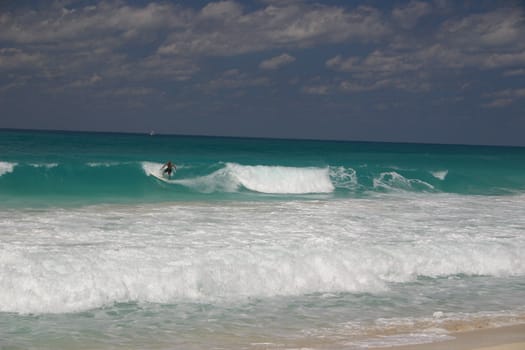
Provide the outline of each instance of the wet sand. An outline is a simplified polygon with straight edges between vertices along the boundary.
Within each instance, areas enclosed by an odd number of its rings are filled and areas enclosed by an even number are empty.
[[[447,340],[440,342],[424,344],[394,347],[388,348],[390,350],[525,350],[525,324],[512,326],[486,329],[463,332],[459,332],[450,334],[456,339]],[[386,348],[376,348],[384,350]]]

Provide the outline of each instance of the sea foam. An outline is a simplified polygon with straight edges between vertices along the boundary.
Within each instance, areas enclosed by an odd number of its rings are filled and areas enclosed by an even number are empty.
[[[384,172],[377,176],[373,180],[373,188],[380,188],[388,190],[397,190],[410,191],[417,190],[432,191],[434,190],[434,186],[422,180],[418,179],[409,179],[394,171],[389,172]]]
[[[142,168],[147,175],[156,174],[160,173],[161,169],[163,165],[162,163],[151,162],[143,161],[145,162],[141,162],[141,164]]]
[[[12,172],[17,163],[6,162],[0,161],[0,176]]]
[[[227,163],[226,168],[233,178],[241,185],[247,189],[257,192],[279,194],[295,194],[318,193],[328,193],[333,191],[334,187],[330,180],[329,172],[329,168],[304,168],[277,166],[245,166],[232,163]]]
[[[445,180],[445,179],[448,174],[448,170],[441,170],[439,171],[432,171],[431,174],[436,178],[440,180]]]
[[[28,164],[32,167],[37,168],[44,168],[49,169],[57,167],[60,164],[56,163],[32,163]]]
[[[204,176],[197,176],[186,178],[177,176],[165,182],[182,185],[195,189],[200,192],[209,193],[218,191],[235,192],[244,189],[255,192],[274,194],[294,194],[327,193],[333,192],[334,186],[330,179],[330,172],[329,168],[309,168],[258,165],[254,166],[241,165],[236,163],[226,163],[222,168]],[[142,162],[142,168],[146,174],[153,174],[158,172],[162,164],[151,162]]]
[[[514,197],[488,206],[460,198],[430,199],[422,195],[407,199],[359,200],[240,203],[182,203],[166,206],[97,206],[66,210],[54,209],[32,212],[30,221],[24,211],[5,211],[0,218],[4,234],[0,266],[0,311],[26,313],[60,313],[91,309],[118,302],[176,303],[180,301],[213,302],[242,300],[253,297],[297,296],[315,293],[382,293],[389,290],[391,284],[415,281],[418,277],[437,278],[452,276],[519,276],[525,274],[525,244],[520,229],[524,223]],[[476,226],[472,226],[472,216],[477,218]]]

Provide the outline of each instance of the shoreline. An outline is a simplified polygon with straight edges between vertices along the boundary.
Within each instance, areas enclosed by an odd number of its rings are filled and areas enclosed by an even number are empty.
[[[440,341],[431,343],[417,344],[388,347],[389,350],[525,350],[525,323],[516,325],[479,329],[461,332],[454,332],[450,334],[454,339]],[[386,347],[372,347],[371,350],[384,350]]]

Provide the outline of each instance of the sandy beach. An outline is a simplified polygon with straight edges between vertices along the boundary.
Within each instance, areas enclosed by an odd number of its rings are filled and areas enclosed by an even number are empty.
[[[389,348],[392,350],[525,350],[525,323],[518,325],[486,329],[455,333],[451,334],[455,339],[448,340],[434,343],[405,346],[395,347]]]

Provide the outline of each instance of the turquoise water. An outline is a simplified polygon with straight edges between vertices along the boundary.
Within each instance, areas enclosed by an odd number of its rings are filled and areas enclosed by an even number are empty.
[[[327,199],[357,197],[397,191],[491,195],[500,195],[522,193],[525,189],[525,149],[518,148],[483,147],[337,142],[250,139],[112,134],[2,131],[0,141],[0,191],[4,205],[115,203],[140,203],[164,201],[228,199],[241,200],[266,198],[270,195],[284,199],[300,195],[325,194]],[[178,164],[178,171],[170,183],[161,183],[149,175],[149,171],[156,171],[169,158]]]
[[[525,148],[308,141],[145,135],[17,131],[0,131],[0,348],[56,348],[259,349],[275,348],[350,349],[438,341],[451,337],[450,330],[460,324],[464,329],[525,322]],[[167,159],[177,163],[177,171],[170,179],[158,180],[153,176]]]

